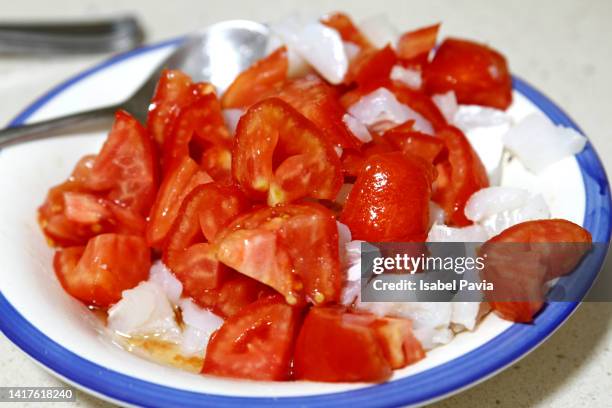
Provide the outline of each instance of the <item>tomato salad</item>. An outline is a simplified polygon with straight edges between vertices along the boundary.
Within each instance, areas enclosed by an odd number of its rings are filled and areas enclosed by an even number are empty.
[[[184,72],[169,70],[162,72],[144,125],[125,111],[117,111],[113,127],[98,155],[83,156],[66,182],[51,188],[38,213],[39,224],[55,254],[53,267],[65,291],[86,305],[108,313],[108,327],[128,337],[148,336],[183,346],[184,353],[198,356],[198,370],[204,374],[260,380],[365,381],[377,382],[389,379],[394,371],[423,359],[429,349],[449,341],[455,331],[471,330],[488,310],[514,322],[531,322],[543,303],[497,302],[469,305],[469,318],[429,324],[441,315],[429,306],[361,303],[353,271],[359,242],[416,242],[470,239],[497,242],[590,242],[590,233],[569,221],[552,219],[541,196],[499,185],[464,132],[456,111],[466,106],[479,108],[479,118],[500,115],[512,104],[512,81],[505,57],[486,45],[450,37],[438,43],[439,24],[395,35],[386,24],[358,26],[344,13],[333,13],[313,22],[294,21],[271,27],[277,47],[239,75],[222,95],[210,83],[195,83]],[[521,138],[516,136],[501,147],[522,158]],[[544,122],[553,137],[572,137],[579,147],[558,157],[580,151],[580,140]],[[456,313],[455,305],[442,304],[435,306]],[[314,52],[308,42],[324,39]],[[150,309],[140,317],[137,310],[150,303]],[[184,343],[187,333],[195,333],[191,345]],[[515,211],[499,224],[504,211]]]

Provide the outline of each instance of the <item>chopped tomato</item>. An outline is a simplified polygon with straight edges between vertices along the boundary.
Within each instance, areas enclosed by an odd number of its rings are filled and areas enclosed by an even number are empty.
[[[290,202],[305,197],[324,199],[331,199],[335,197],[342,183],[341,168],[339,159],[332,146],[312,123],[284,101],[277,98],[270,98],[252,106],[241,119],[238,125],[232,156],[232,170],[233,176],[243,190],[253,199],[260,199],[266,197],[269,205],[273,205]]]
[[[402,34],[398,42],[397,51],[398,58],[400,58],[404,64],[410,65],[414,64],[421,66],[427,63],[429,53],[435,46],[440,25],[439,23],[430,26],[407,32]]]
[[[195,188],[200,185],[208,183],[212,181],[211,177],[205,172],[200,169],[196,162],[192,160],[189,156],[183,156],[167,173],[162,182],[149,216],[146,233],[148,244],[152,247],[160,247],[163,243],[167,236],[169,231],[177,216],[181,205],[186,196]]]
[[[377,382],[387,380],[391,375],[391,366],[387,361],[373,331],[366,325],[345,320],[345,314],[341,309],[321,308],[312,308],[306,317],[297,339],[294,358],[294,375],[296,379],[302,380],[336,382],[349,382],[368,381]]]
[[[447,151],[445,143],[441,139],[415,131],[405,131],[397,127],[389,130],[384,133],[383,137],[397,149],[408,154],[417,156],[430,163],[435,164],[447,157]]]
[[[432,100],[430,96],[420,91],[416,91],[396,82],[392,85],[388,87],[394,94],[400,103],[405,104],[423,116],[426,120],[430,122],[434,130],[438,131],[448,126],[446,119]]]
[[[376,154],[386,153],[398,150],[397,148],[390,143],[384,138],[374,133],[372,136],[373,140],[365,144],[358,150],[348,149],[343,152],[341,159],[343,175],[351,179],[357,177],[367,159]]]
[[[184,157],[190,155],[192,150],[195,150],[194,156],[198,158],[205,149],[211,146],[230,146],[232,137],[227,129],[222,115],[219,101],[214,93],[210,93],[198,97],[193,103],[183,108],[176,120],[170,137],[165,140],[163,162],[165,169],[173,166]]]
[[[324,16],[321,20],[321,23],[338,31],[343,41],[350,42],[364,49],[367,49],[373,47],[367,39],[359,30],[352,21],[349,16],[341,12],[336,12]]]
[[[456,226],[466,226],[471,224],[464,214],[465,203],[474,192],[489,186],[488,178],[484,167],[480,159],[465,136],[458,128],[449,127],[437,133],[439,137],[444,141],[448,150],[448,161],[437,165],[438,176],[433,196],[433,200],[445,210],[447,223]]]
[[[115,114],[115,122],[101,151],[96,158],[85,183],[86,188],[99,194],[110,200],[144,216],[147,215],[154,200],[157,186],[157,172],[156,163],[152,141],[147,131],[127,112],[120,110]]]
[[[316,76],[311,76],[288,82],[277,96],[281,99],[286,102],[317,126],[328,141],[335,145],[345,148],[357,148],[361,145],[361,141],[354,136],[347,128],[343,121],[343,117],[346,112],[340,103],[335,90],[328,85]]]
[[[207,347],[202,373],[213,374],[226,377],[243,378],[258,380],[287,380],[290,376],[291,357],[293,349],[295,335],[300,312],[277,297],[269,297],[258,301],[243,308],[238,313],[227,319],[219,330],[214,333]]]
[[[261,283],[244,275],[235,272],[226,279],[218,290],[214,306],[214,310],[223,316],[232,316],[240,311],[244,307],[260,299],[273,295],[274,291]]]
[[[197,301],[203,290],[218,288],[230,272],[228,268],[217,260],[214,247],[210,244],[206,243],[197,243],[178,253],[173,259],[172,271],[183,286],[184,293]]]
[[[392,46],[388,45],[381,49],[372,49],[361,52],[350,65],[345,82],[350,83],[355,82],[361,91],[365,93],[369,92],[388,83],[391,70],[398,60]]]
[[[421,345],[414,335],[412,329],[412,324],[409,320],[401,318],[383,317],[375,320],[370,324],[381,347],[385,357],[393,369],[399,369],[422,359],[425,357],[425,353]]]
[[[251,105],[265,98],[277,93],[287,79],[288,65],[287,49],[283,46],[278,49],[263,59],[256,62],[247,69],[238,75],[237,77],[225,92],[221,101],[223,108],[247,108]]]
[[[200,160],[201,166],[215,181],[224,184],[231,183],[232,178],[231,173],[232,154],[230,146],[222,145],[214,145],[205,149]]]
[[[165,140],[171,135],[174,123],[180,112],[181,108],[193,102],[194,98],[198,95],[214,92],[214,88],[209,84],[193,84],[190,77],[182,72],[177,70],[164,70],[161,75],[151,102],[147,119],[147,127],[156,143],[160,146],[164,146]]]
[[[103,234],[90,239],[77,263],[76,259],[83,248],[69,248],[64,251],[58,251],[54,261],[55,271],[64,289],[71,295],[88,305],[107,307],[120,300],[122,291],[136,286],[140,281],[145,280],[148,276],[151,263],[149,250],[142,237],[114,234]]]
[[[173,271],[177,268],[178,256],[189,247],[197,243],[213,240],[220,229],[224,227],[237,216],[249,208],[249,204],[239,190],[232,186],[226,186],[213,182],[195,187],[184,199],[175,221],[168,234],[163,254],[166,265]]]
[[[353,239],[377,242],[398,241],[423,237],[427,234],[429,217],[429,202],[431,193],[432,171],[431,166],[416,156],[408,156],[400,152],[392,152],[371,156],[365,163],[349,195],[341,215],[341,221],[350,228]]]
[[[316,304],[338,301],[344,277],[341,272],[339,263],[337,227],[332,214],[324,207],[312,205],[284,205],[271,208],[263,208],[241,216],[220,233],[217,241],[219,260],[234,269],[273,288],[285,296],[286,300],[292,304],[300,303],[304,297]]]
[[[488,106],[499,109],[507,109],[512,101],[512,81],[506,60],[500,53],[484,45],[469,41],[450,38],[444,41],[437,50],[433,59],[424,71],[424,80],[427,91],[433,94],[454,91],[459,104],[474,104]]]
[[[64,203],[65,207],[64,214],[68,220],[76,223],[87,224],[95,224],[99,223],[104,219],[110,217],[109,212],[103,204],[102,200],[91,194],[74,192],[64,192]]]

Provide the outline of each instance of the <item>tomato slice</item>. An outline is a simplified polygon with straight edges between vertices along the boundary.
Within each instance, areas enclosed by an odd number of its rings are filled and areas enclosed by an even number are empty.
[[[162,245],[168,234],[178,214],[181,205],[186,196],[198,186],[213,181],[207,173],[200,169],[196,162],[186,155],[177,162],[175,166],[168,171],[163,180],[150,213],[146,233],[147,241],[150,246],[158,248]]]
[[[170,137],[165,140],[163,163],[165,169],[173,166],[184,157],[193,153],[195,157],[199,158],[202,151],[211,146],[230,146],[232,137],[227,129],[222,115],[219,101],[214,93],[209,93],[198,97],[193,103],[183,108],[176,120]]]
[[[338,301],[344,277],[339,264],[337,227],[332,214],[324,207],[312,205],[285,205],[276,207],[259,209],[238,218],[217,237],[218,257],[221,262],[242,273],[273,288],[285,296],[288,303],[292,304],[301,303],[304,297],[316,304],[320,304]]]
[[[413,334],[412,327],[412,323],[407,319],[387,317],[378,317],[370,324],[381,347],[384,355],[392,369],[399,369],[425,358],[425,353],[420,343]]]
[[[214,145],[205,149],[200,160],[201,166],[214,180],[223,184],[230,184],[232,180],[231,170],[232,156],[231,147],[224,145]]]
[[[429,217],[429,202],[431,194],[432,170],[430,165],[416,156],[408,156],[400,152],[392,152],[370,156],[365,163],[349,195],[341,215],[341,221],[350,228],[353,239],[377,242],[405,240],[409,238],[423,237],[427,234]]]
[[[438,131],[448,126],[446,119],[432,100],[430,96],[420,91],[416,91],[396,82],[388,87],[394,94],[400,103],[405,104],[423,116],[427,120],[430,122],[434,130]]]
[[[440,24],[440,23],[425,27],[402,34],[398,42],[397,51],[397,56],[401,59],[403,64],[408,65],[415,65],[420,66],[425,65],[428,61],[429,52],[435,47]]]
[[[439,138],[411,130],[406,131],[401,129],[401,124],[399,127],[391,129],[385,132],[383,136],[385,140],[389,141],[396,149],[408,154],[417,156],[430,163],[435,164],[444,160],[448,157],[448,151],[444,142]]]
[[[220,229],[224,227],[237,216],[249,208],[249,203],[238,189],[232,186],[226,186],[213,182],[195,187],[184,199],[174,223],[169,232],[165,245],[163,257],[165,264],[173,271],[177,270],[178,256],[186,249],[197,243],[213,240]]]
[[[236,314],[226,320],[221,328],[214,333],[207,347],[202,373],[228,377],[275,381],[287,380],[290,375],[291,358],[296,330],[300,312],[277,297],[269,297],[255,302],[245,307]]]
[[[156,161],[152,141],[146,130],[127,112],[120,110],[115,114],[115,121],[108,137],[101,151],[94,161],[93,166],[85,184],[87,188],[100,194],[109,200],[128,208],[144,216],[148,215],[151,206],[155,198],[157,183],[157,174]]]
[[[448,127],[437,134],[446,144],[448,151],[448,161],[437,165],[438,175],[436,182],[437,186],[433,194],[433,200],[445,210],[448,225],[465,226],[472,224],[464,214],[465,203],[474,192],[489,186],[488,178],[484,167],[478,156],[463,133],[458,128]]]
[[[395,146],[388,142],[386,138],[382,137],[373,132],[372,136],[373,140],[365,144],[358,150],[351,149],[343,151],[341,159],[343,175],[350,180],[355,179],[363,167],[367,159],[374,155],[391,152],[399,150]]]
[[[282,46],[266,57],[256,62],[246,70],[239,74],[225,92],[221,100],[223,108],[247,108],[251,105],[265,98],[277,93],[287,79],[288,65],[287,48]]]
[[[465,40],[448,38],[438,48],[432,61],[424,71],[424,80],[427,91],[433,94],[454,91],[458,102],[462,104],[474,104],[488,106],[499,109],[507,109],[512,101],[512,81],[506,60],[500,53],[484,45]]]
[[[140,281],[145,280],[148,276],[151,263],[149,250],[144,239],[140,237],[115,234],[103,234],[95,237],[90,240],[84,250],[80,247],[71,247],[56,253],[54,261],[55,272],[64,289],[71,295],[86,304],[101,307],[107,307],[120,300],[122,291],[136,286]]]
[[[360,381],[375,382],[383,381],[389,378],[392,372],[391,366],[387,360],[374,331],[369,325],[375,318],[364,321],[362,317],[353,318],[341,308],[316,307],[310,309],[304,321],[296,342],[294,358],[294,375],[296,379],[302,380],[336,382],[356,382]]]
[[[252,106],[239,121],[232,156],[232,170],[233,176],[245,193],[254,199],[261,199],[267,196],[268,205],[273,205],[290,202],[307,196],[322,199],[333,199],[341,186],[342,180],[340,161],[332,146],[312,123],[284,101],[277,98],[270,98]],[[284,165],[284,161],[289,159],[290,163]]]
[[[372,48],[372,44],[367,39],[359,30],[348,15],[340,12],[335,12],[324,16],[321,20],[321,23],[336,30],[340,35],[343,41],[350,42],[357,45],[363,49]]]
[[[367,93],[375,89],[388,83],[391,70],[397,61],[397,57],[390,44],[381,49],[369,49],[361,52],[351,63],[346,77],[344,82],[348,84],[355,82],[362,93]]]
[[[315,76],[309,76],[304,78],[298,79],[288,82],[277,96],[281,99],[286,102],[317,126],[328,141],[335,145],[345,148],[358,148],[362,143],[347,128],[343,121],[343,117],[346,112],[340,103],[335,90],[319,78]]]

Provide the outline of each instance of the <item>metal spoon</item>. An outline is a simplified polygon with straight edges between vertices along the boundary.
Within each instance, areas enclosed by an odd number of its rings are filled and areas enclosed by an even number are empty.
[[[128,100],[114,105],[68,115],[52,119],[16,127],[10,127],[0,131],[0,148],[19,143],[61,135],[72,129],[95,125],[106,124],[112,120],[114,113],[117,109],[124,109],[144,123],[146,119],[149,103],[161,72],[165,68],[181,70],[188,74],[196,81],[207,81],[213,83],[220,92],[224,91],[237,74],[265,55],[269,32],[266,26],[255,22],[244,20],[231,20],[212,25],[206,29],[188,36],[174,52],[156,68],[143,84]]]

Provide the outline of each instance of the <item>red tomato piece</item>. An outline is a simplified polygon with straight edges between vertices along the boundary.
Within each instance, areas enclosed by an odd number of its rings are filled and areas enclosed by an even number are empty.
[[[312,205],[284,205],[276,207],[259,209],[238,218],[219,235],[217,242],[219,260],[234,269],[273,288],[285,296],[288,303],[292,304],[301,303],[304,297],[316,304],[338,301],[344,277],[340,270],[338,250],[338,236],[336,224],[332,214],[324,207]]]
[[[399,369],[425,358],[425,353],[421,345],[414,335],[412,329],[412,323],[407,319],[387,317],[377,318],[370,324],[381,347],[384,355],[392,369]]]
[[[205,149],[200,160],[201,166],[215,181],[225,184],[231,183],[232,176],[231,175],[231,170],[232,156],[231,147],[223,145],[216,145]]]
[[[345,148],[358,148],[362,143],[347,128],[343,121],[343,117],[346,112],[339,100],[334,89],[332,88],[319,78],[315,76],[310,76],[288,82],[277,96],[281,99],[286,102],[317,126],[329,142],[333,144]]]
[[[261,283],[242,274],[234,273],[226,279],[218,290],[214,306],[214,310],[222,316],[232,316],[240,311],[244,307],[260,299],[273,295],[274,291]]]
[[[350,65],[345,81],[347,84],[355,82],[363,93],[367,93],[387,83],[388,83],[391,70],[398,60],[392,46],[388,45],[381,49],[371,49],[361,52]]]
[[[157,183],[157,172],[156,163],[152,141],[146,130],[130,115],[126,111],[118,110],[115,116],[115,121],[108,137],[101,151],[94,161],[93,166],[85,184],[86,188],[103,195],[107,199],[128,208],[146,217],[155,198]]]
[[[399,151],[371,156],[364,165],[349,195],[341,215],[341,221],[349,227],[354,239],[376,242],[397,241],[418,237],[423,237],[427,234],[429,217],[429,202],[431,193],[432,171],[429,164],[414,156],[408,157]]]
[[[75,261],[82,248],[69,248],[65,251],[57,251],[54,263],[56,274],[66,292],[86,304],[101,307],[107,307],[120,300],[122,291],[136,286],[140,281],[145,280],[148,276],[151,263],[149,250],[144,239],[140,237],[115,234],[103,234],[95,237],[89,241],[77,264]]]
[[[403,131],[399,128],[393,128],[384,133],[383,138],[388,141],[397,149],[408,154],[417,156],[423,159],[429,163],[435,164],[447,158],[448,152],[445,144],[441,139],[415,131]]]
[[[357,45],[363,49],[367,49],[372,47],[372,45],[367,39],[359,30],[348,15],[340,12],[336,12],[324,16],[321,20],[321,23],[338,31],[343,41],[350,42]]]
[[[432,100],[430,96],[420,91],[413,90],[401,84],[395,83],[389,86],[389,88],[394,94],[400,103],[405,104],[420,114],[431,123],[432,127],[437,131],[442,129],[448,126],[446,119]]]
[[[342,308],[328,308],[316,307],[310,309],[305,319],[296,341],[294,360],[294,375],[296,379],[302,380],[336,382],[356,382],[360,381],[375,382],[383,381],[391,377],[392,369],[390,364],[386,359],[376,334],[370,326],[374,318],[364,320],[364,316],[347,314]]]
[[[252,106],[241,119],[238,125],[232,156],[232,175],[246,194],[255,199],[261,199],[267,196],[268,205],[273,205],[290,202],[307,196],[322,199],[333,199],[341,186],[342,180],[340,161],[332,146],[312,123],[284,101],[277,98],[270,98]],[[289,163],[282,165],[289,158]]]
[[[146,232],[147,242],[152,247],[160,247],[166,238],[178,214],[181,205],[186,196],[198,186],[212,181],[211,177],[205,172],[200,169],[196,162],[187,156],[184,156],[168,171],[163,180],[150,213]]]
[[[351,179],[355,178],[359,174],[367,159],[376,154],[381,154],[399,150],[384,138],[374,133],[372,135],[373,140],[363,145],[359,151],[351,149],[344,150],[341,159],[343,175]]]
[[[444,41],[437,50],[432,61],[424,71],[424,80],[427,91],[433,94],[454,91],[459,104],[474,104],[488,106],[499,109],[507,109],[512,101],[512,81],[506,60],[500,53],[484,45],[469,41],[450,38]]]
[[[239,74],[225,92],[221,100],[223,108],[246,108],[255,103],[278,92],[283,85],[287,78],[288,66],[287,49],[283,46],[278,49],[263,59],[256,62],[246,70]]]
[[[76,223],[87,224],[99,224],[102,220],[111,216],[102,201],[102,200],[91,194],[74,192],[64,192],[64,214],[68,220]]]
[[[464,214],[465,203],[474,192],[489,186],[488,178],[486,171],[480,159],[465,136],[458,128],[449,127],[437,133],[439,137],[444,141],[448,150],[448,161],[437,165],[438,175],[436,182],[437,186],[432,197],[445,211],[448,225],[465,226],[472,224]]]
[[[217,260],[215,250],[210,243],[197,243],[187,248],[176,255],[173,259],[173,264],[172,271],[183,286],[184,293],[193,298],[197,303],[202,291],[210,289],[215,289],[219,287],[230,272],[228,268]],[[205,304],[201,306],[209,306]]]
[[[435,47],[440,24],[440,23],[425,27],[402,34],[398,42],[397,51],[398,58],[400,58],[404,64],[410,65],[415,64],[421,66],[427,63],[429,52]]]
[[[291,358],[296,330],[300,312],[277,297],[271,297],[260,300],[245,307],[236,314],[226,320],[221,328],[214,333],[208,345],[204,362],[202,373],[227,377],[274,381],[288,380],[290,373]]]

